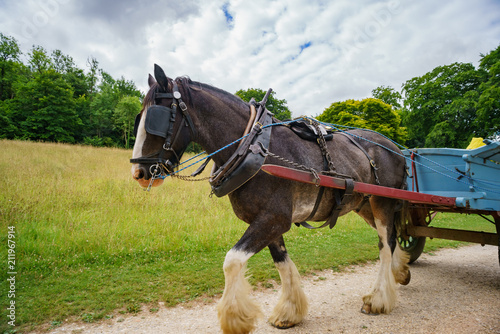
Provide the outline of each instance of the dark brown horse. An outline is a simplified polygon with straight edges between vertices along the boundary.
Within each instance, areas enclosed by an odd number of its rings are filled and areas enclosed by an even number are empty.
[[[282,286],[280,299],[269,319],[270,323],[279,328],[288,328],[302,321],[308,311],[307,299],[300,285],[300,276],[285,247],[283,236],[293,224],[305,221],[324,221],[330,216],[335,200],[334,190],[326,188],[313,217],[309,217],[317,201],[318,187],[274,177],[259,170],[254,177],[228,195],[236,216],[249,225],[242,237],[227,254],[224,263],[225,287],[223,295],[218,305],[218,315],[223,333],[247,333],[253,330],[257,319],[261,313],[259,306],[249,297],[250,287],[245,278],[246,263],[251,256],[268,247],[281,278]],[[150,76],[149,81],[150,89],[144,101],[143,109],[136,119],[136,141],[133,151],[132,175],[143,187],[160,185],[163,180],[152,178],[152,174],[157,174],[160,164],[170,173],[179,160],[189,142],[194,141],[209,153],[213,152],[242,136],[250,117],[250,105],[234,95],[214,87],[184,78],[171,79],[166,76],[160,67],[155,66],[155,79]],[[371,226],[376,229],[379,237],[380,271],[374,282],[372,291],[363,297],[362,313],[389,313],[396,304],[396,283],[406,284],[409,280],[408,258],[396,241],[395,219],[400,203],[396,200],[373,196],[368,199],[362,194],[354,193],[341,210],[340,216],[354,209]],[[380,185],[395,188],[404,188],[405,170],[405,159],[380,147],[384,146],[398,152],[398,148],[384,137],[372,132],[353,129],[350,133],[370,140],[356,140],[362,149],[357,146],[346,135],[334,135],[332,140],[327,142],[327,148],[337,173],[350,176],[354,180],[367,183],[376,182],[367,154],[373,159],[377,166]],[[286,126],[273,126],[269,152],[301,165],[313,168],[319,172],[324,169],[324,156],[315,142],[302,140]],[[223,166],[235,150],[234,146],[215,154],[212,158],[216,166]],[[266,163],[284,165],[275,157],[267,156]]]

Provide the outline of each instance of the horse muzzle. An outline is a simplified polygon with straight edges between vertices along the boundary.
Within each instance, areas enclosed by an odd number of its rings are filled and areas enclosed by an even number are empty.
[[[147,165],[139,164],[134,164],[132,167],[132,175],[135,180],[142,186],[140,187],[146,188],[160,186],[163,182],[164,177],[158,177],[163,174],[163,170],[169,171],[168,167],[166,168],[165,164],[160,165],[160,164]]]

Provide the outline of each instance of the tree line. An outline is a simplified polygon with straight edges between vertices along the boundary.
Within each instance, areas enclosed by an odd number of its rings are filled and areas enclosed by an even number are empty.
[[[24,57],[18,42],[13,38],[0,33],[0,138],[76,143],[100,146],[131,147],[135,139],[132,132],[135,115],[140,111],[144,95],[137,88],[134,82],[123,77],[116,79],[99,67],[99,61],[91,56],[87,59],[86,70],[76,66],[72,57],[59,50],[49,52],[40,46],[34,46]],[[420,77],[413,78],[403,83],[400,92],[391,87],[380,86],[374,89],[370,98],[335,102],[316,117],[325,122],[375,130],[408,147],[465,147],[472,137],[494,137],[500,133],[500,46],[486,55],[481,54],[478,69],[472,63],[455,63],[438,67]],[[292,113],[286,105],[286,100],[277,98],[273,91],[265,105],[280,120],[291,118]],[[247,102],[252,98],[260,102],[266,93],[256,87],[234,93]]]
[[[99,67],[99,61],[93,57],[88,58],[85,70],[76,66],[73,58],[56,49],[50,53],[41,46],[33,46],[22,61],[23,54],[17,41],[13,38],[0,33],[0,138],[88,144],[98,146],[130,147],[131,143],[134,117],[140,111],[143,95],[136,87],[134,82],[123,77],[116,79]]]

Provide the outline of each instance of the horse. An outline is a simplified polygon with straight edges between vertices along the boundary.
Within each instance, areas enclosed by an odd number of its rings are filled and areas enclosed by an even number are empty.
[[[308,300],[301,286],[299,272],[288,254],[283,235],[296,223],[306,221],[324,221],[330,216],[336,199],[335,190],[325,188],[319,201],[317,186],[276,177],[259,170],[251,178],[228,194],[235,215],[249,225],[243,235],[226,254],[223,266],[225,285],[223,294],[217,306],[218,319],[223,333],[249,333],[255,328],[256,322],[262,315],[259,305],[250,297],[250,286],[245,276],[247,261],[255,254],[267,247],[279,273],[281,281],[280,297],[268,320],[275,327],[285,329],[299,324],[308,314]],[[132,176],[143,187],[159,186],[164,180],[156,177],[160,172],[172,174],[188,144],[195,141],[211,156],[216,167],[223,166],[238,148],[234,145],[224,150],[218,150],[241,137],[250,121],[252,106],[235,95],[210,85],[194,81],[187,77],[169,78],[159,66],[155,65],[154,76],[148,75],[149,90],[144,98],[142,110],[136,117],[136,139],[132,155]],[[401,201],[382,197],[353,193],[340,209],[340,216],[354,210],[378,233],[379,244],[380,269],[370,292],[362,298],[362,312],[368,314],[390,313],[395,306],[397,284],[408,284],[410,276],[407,255],[396,240],[395,222],[401,214]],[[338,175],[346,175],[357,181],[395,188],[405,188],[406,168],[405,159],[382,148],[386,147],[395,152],[400,152],[396,145],[380,134],[356,129],[347,131],[348,135],[335,135],[325,144],[331,161]],[[267,163],[281,165],[288,161],[320,171],[324,169],[325,159],[317,143],[301,139],[288,126],[273,126],[268,149],[272,154],[265,157]],[[357,140],[355,145],[350,135],[367,140]],[[376,163],[378,175],[373,172]]]

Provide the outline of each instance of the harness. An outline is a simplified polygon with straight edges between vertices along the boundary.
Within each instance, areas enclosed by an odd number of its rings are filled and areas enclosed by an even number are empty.
[[[265,103],[269,92],[258,105],[255,119],[251,128],[245,139],[225,164],[217,168],[215,164],[210,179],[210,183],[212,187],[212,193],[219,197],[225,196],[243,185],[259,172],[266,159],[271,137],[272,127],[267,125],[272,124],[272,114],[265,107]],[[251,100],[251,108],[255,108],[255,102]],[[252,122],[252,117],[248,123]]]
[[[329,226],[331,230],[335,226],[342,209],[352,198],[354,186],[354,181],[352,177],[340,174],[335,171],[335,167],[327,150],[326,141],[333,139],[333,135],[339,133],[348,138],[358,149],[362,151],[369,161],[376,183],[380,184],[377,172],[378,169],[374,161],[363,147],[356,141],[348,135],[342,132],[329,132],[316,121],[308,118],[308,122],[302,121],[293,124],[290,129],[303,139],[311,141],[317,141],[323,156],[324,164],[324,169],[323,174],[345,178],[346,186],[345,190],[337,189],[333,189],[335,201],[329,216],[325,223],[320,226],[315,227],[306,222],[314,217],[318,209],[325,191],[325,187],[320,187],[316,199],[313,209],[308,217],[302,222],[294,224],[301,226],[311,229],[317,229]],[[359,212],[369,198],[365,197],[360,205],[356,210]]]
[[[182,129],[185,125],[189,128],[192,139],[196,137],[196,131],[191,118],[187,112],[186,114],[187,107],[181,98],[181,94],[178,89],[178,86],[174,81],[172,93],[167,93],[155,92],[153,98],[154,104],[148,107],[145,122],[145,129],[147,133],[161,137],[166,139],[161,149],[148,155],[133,159],[130,159],[130,163],[149,164],[156,168],[156,174],[159,173],[158,166],[163,166],[168,170],[173,170],[175,164],[165,157],[168,152],[172,152],[179,163],[185,149],[180,150],[177,152],[172,148],[178,139]],[[174,126],[177,113],[177,107],[179,107],[182,115],[182,120],[175,134],[174,133]],[[156,104],[157,100],[163,99],[173,99],[172,103],[170,108],[165,106]],[[138,126],[141,120],[141,112],[135,117],[134,136],[137,137]]]
[[[240,142],[239,146],[229,159],[221,166],[219,167],[214,164],[209,181],[212,187],[212,193],[219,197],[227,195],[240,187],[256,175],[260,170],[266,159],[271,137],[272,127],[270,126],[273,122],[272,115],[265,107],[266,102],[273,89],[269,89],[262,101],[258,103],[252,98],[250,102],[250,117],[243,135],[244,140]],[[210,158],[207,158],[200,168],[194,172],[191,176],[195,176],[201,173],[209,162]]]

